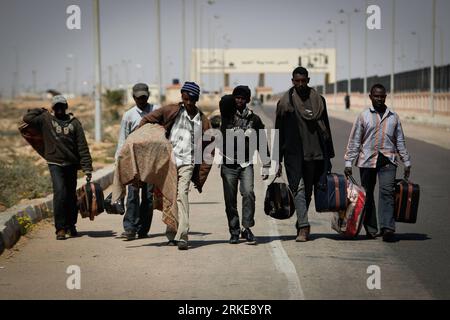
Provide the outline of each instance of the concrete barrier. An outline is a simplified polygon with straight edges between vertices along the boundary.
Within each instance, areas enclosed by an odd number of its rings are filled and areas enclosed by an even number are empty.
[[[4,212],[0,213],[0,256],[5,249],[9,249],[13,247],[21,237],[23,228],[19,222],[20,219],[26,219],[28,223],[36,224],[42,220],[53,216],[53,195],[50,195],[45,198],[31,200],[24,204],[17,205],[10,208]],[[114,165],[111,165],[93,173],[92,181],[100,185],[104,190],[112,184],[114,173]],[[85,183],[85,179],[82,178],[77,180],[77,190]]]

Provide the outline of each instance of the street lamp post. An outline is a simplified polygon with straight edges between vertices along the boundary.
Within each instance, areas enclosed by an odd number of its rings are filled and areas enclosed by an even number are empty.
[[[419,34],[415,31],[412,31],[411,34],[412,35],[417,37],[417,65],[420,67],[422,64],[422,60],[420,59],[421,53],[420,54],[421,48],[421,43]]]
[[[186,74],[186,31],[185,33],[186,27],[186,9],[185,0],[182,0],[182,73],[181,77],[183,82],[187,79]]]
[[[391,108],[394,109],[394,104],[395,98],[394,100],[395,90],[395,32],[396,4],[396,0],[393,0],[392,5],[392,39],[391,66],[390,87],[390,94]]]
[[[348,30],[348,84],[347,89],[349,97],[350,96],[352,91],[351,84],[351,66],[352,62],[351,41],[351,12],[346,12],[345,10],[341,9],[338,13],[346,14],[347,18]],[[357,9],[354,9],[353,13],[357,13],[361,11]]]
[[[159,89],[158,100],[159,105],[161,105],[162,99],[162,63],[161,54],[162,50],[161,45],[161,22],[160,15],[161,17],[160,6],[160,0],[156,0],[157,25],[157,52],[158,60],[157,58],[158,64],[158,85]]]
[[[434,79],[435,73],[435,58],[436,26],[436,0],[433,0],[432,5],[432,59],[430,77],[430,104],[431,116],[434,117],[434,103],[435,83]]]
[[[95,30],[94,34],[95,44],[95,81],[95,139],[98,143],[102,140],[101,119],[101,90],[102,86],[101,67],[101,56],[100,33],[100,15],[99,0],[93,0],[94,8],[94,15],[93,13],[94,21],[94,26]]]
[[[337,102],[337,70],[338,72],[337,63],[337,48],[338,40],[337,23],[334,21],[329,20],[328,23],[333,25],[334,34],[334,38],[335,58],[335,72],[334,91],[334,104],[336,108]]]

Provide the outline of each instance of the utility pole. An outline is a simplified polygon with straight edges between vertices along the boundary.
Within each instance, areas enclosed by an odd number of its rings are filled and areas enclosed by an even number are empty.
[[[158,60],[157,58],[158,64],[158,76],[159,96],[159,103],[161,106],[162,100],[162,60],[161,55],[162,57],[161,51],[162,53],[161,42],[161,29],[160,8],[160,0],[156,0],[157,25],[157,40]]]
[[[36,70],[32,70],[32,88],[33,94],[36,94],[37,92],[37,72]]]
[[[197,39],[198,35],[197,24],[198,24],[197,19],[197,0],[194,0],[194,7],[193,11],[194,23],[194,50],[191,50],[191,55],[194,54],[194,59],[191,58],[191,64],[193,61],[194,67],[194,73],[193,77],[194,77],[193,81],[197,83],[199,83],[198,76],[198,53],[197,49],[198,49],[197,43],[198,45]]]
[[[431,116],[434,117],[434,103],[435,83],[434,79],[435,73],[435,58],[436,26],[436,0],[433,0],[432,5],[432,55],[432,59],[430,77],[430,104]]]
[[[182,79],[181,83],[187,79],[186,74],[186,9],[185,0],[182,0],[182,73],[181,77]]]
[[[368,106],[367,105],[367,79],[368,73],[367,69],[368,51],[368,30],[367,25],[365,25],[364,44],[364,80],[363,84],[364,88],[363,92],[364,96],[364,107]],[[365,1],[365,7],[367,11],[368,5],[368,0]]]
[[[102,92],[101,61],[101,56],[100,33],[100,15],[99,0],[93,0],[94,33],[95,61],[95,142],[101,142],[102,138],[101,119],[101,96]]]
[[[396,6],[396,0],[391,0],[393,1],[392,16],[392,35],[391,62],[391,66],[390,87],[390,94],[391,108],[394,109],[394,105],[395,83],[395,26]]]

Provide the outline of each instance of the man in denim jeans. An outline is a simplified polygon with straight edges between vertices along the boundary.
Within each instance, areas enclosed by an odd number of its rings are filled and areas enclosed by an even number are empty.
[[[254,171],[252,161],[253,156],[256,149],[249,144],[249,140],[246,136],[243,151],[246,153],[240,156],[237,152],[239,148],[237,140],[233,134],[237,132],[248,134],[253,130],[256,135],[257,149],[259,151],[259,142],[264,125],[259,117],[255,114],[247,107],[247,103],[250,102],[251,92],[247,86],[237,86],[233,91],[232,96],[225,96],[221,99],[220,108],[222,119],[221,129],[225,148],[224,153],[223,164],[221,168],[221,175],[223,182],[224,194],[229,230],[231,235],[230,244],[239,244],[239,234],[246,240],[247,244],[256,244],[256,240],[250,228],[254,226],[255,203],[254,184]],[[238,182],[240,182],[240,190],[242,197],[242,233],[240,229],[239,217],[237,209],[237,198]],[[270,158],[266,152],[268,161],[264,165],[265,171],[270,167]],[[264,181],[268,178],[268,172],[264,172],[262,175]],[[230,143],[229,139],[234,139],[234,143]],[[227,148],[232,145],[235,150]]]
[[[396,156],[398,154],[405,166],[404,177],[409,178],[411,166],[410,156],[406,148],[404,135],[399,116],[385,105],[386,95],[386,88],[380,84],[376,84],[371,88],[370,95],[372,106],[361,113],[355,122],[351,131],[345,156],[345,174],[348,176],[352,175],[352,164],[356,159],[356,165],[360,168],[361,182],[366,191],[365,217],[364,222],[367,238],[374,239],[378,234],[378,226],[373,192],[375,187],[377,175],[379,180],[379,222],[384,242],[395,242],[394,198],[395,194],[395,181],[397,165]]]
[[[24,122],[39,130],[42,136],[45,151],[43,155],[48,164],[53,186],[53,206],[56,235],[56,240],[65,240],[67,235],[71,237],[78,237],[78,232],[76,228],[78,211],[77,204],[76,188],[77,184],[77,170],[82,169],[86,176],[86,180],[90,182],[92,175],[92,160],[89,149],[81,123],[72,113],[67,113],[68,103],[66,99],[61,95],[53,96],[52,103],[52,114],[45,109],[35,109],[29,110],[23,118]]]
[[[153,185],[144,183],[142,186],[138,187],[131,185],[128,186],[128,191],[126,203],[126,212],[123,220],[123,224],[125,232],[122,233],[122,237],[131,240],[135,239],[137,234],[139,238],[147,238],[151,225],[153,214]],[[133,95],[136,105],[127,111],[123,116],[119,135],[119,139],[116,154],[116,159],[119,157],[120,151],[125,141],[129,134],[136,130],[142,118],[159,107],[148,103],[150,93],[147,84],[139,83],[133,87]],[[141,198],[139,193],[141,190]]]

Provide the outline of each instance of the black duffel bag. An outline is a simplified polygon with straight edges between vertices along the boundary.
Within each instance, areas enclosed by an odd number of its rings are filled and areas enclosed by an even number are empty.
[[[95,217],[102,213],[104,210],[104,201],[103,190],[99,184],[88,181],[77,191],[77,206],[82,218],[89,218],[92,222]]]
[[[282,182],[275,182],[276,178],[272,183],[268,185],[266,192],[264,204],[264,209],[265,213],[273,218],[281,220],[288,219],[294,214],[295,210],[294,202],[294,198],[292,193],[289,187],[286,183]]]
[[[109,214],[116,214],[123,215],[125,212],[125,208],[124,204],[123,199],[120,199],[113,203],[111,202],[112,200],[112,193],[110,193],[106,198],[104,201],[105,211]]]

